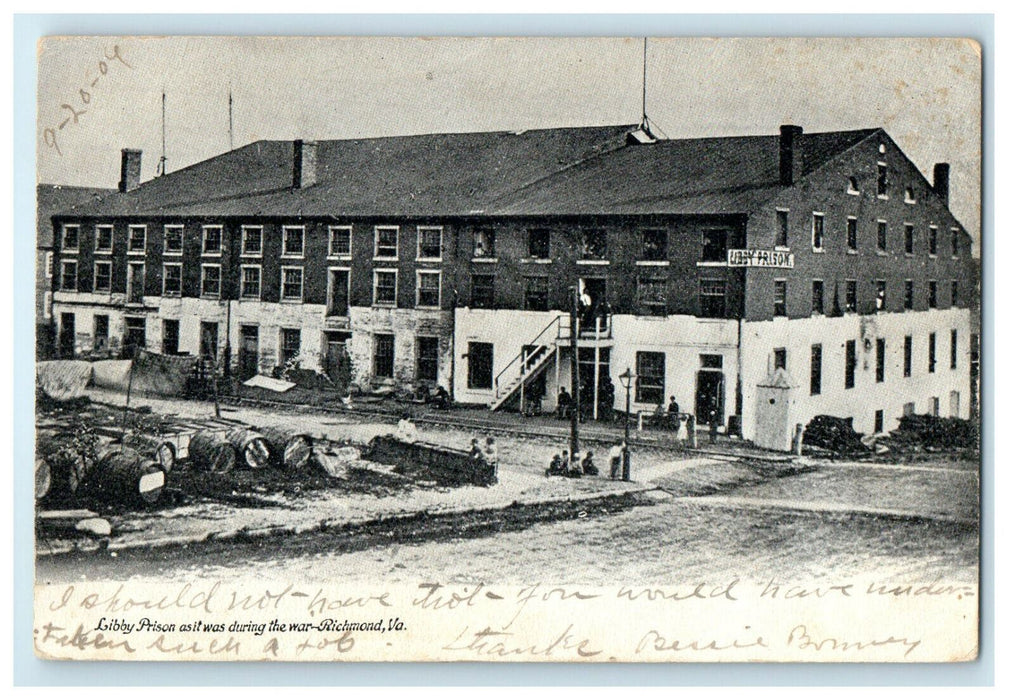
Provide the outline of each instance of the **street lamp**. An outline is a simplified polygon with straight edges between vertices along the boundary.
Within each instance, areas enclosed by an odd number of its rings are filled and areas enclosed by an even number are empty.
[[[635,378],[629,366],[619,377],[626,391],[625,428],[625,437],[622,458],[622,477],[624,481],[630,481],[629,431],[630,421],[630,392],[632,383]]]

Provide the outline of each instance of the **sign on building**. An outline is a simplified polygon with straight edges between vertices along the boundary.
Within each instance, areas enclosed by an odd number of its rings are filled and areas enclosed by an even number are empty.
[[[727,262],[729,267],[755,267],[792,269],[794,265],[794,255],[788,252],[752,249],[729,249]]]

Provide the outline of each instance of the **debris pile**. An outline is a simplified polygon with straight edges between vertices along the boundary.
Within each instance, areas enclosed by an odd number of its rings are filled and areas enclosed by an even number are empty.
[[[930,451],[965,449],[976,449],[979,444],[979,433],[978,424],[969,420],[916,414],[904,416],[900,419],[898,428],[890,433],[890,437],[881,443],[893,451],[902,451],[909,452],[925,450]]]
[[[842,418],[826,415],[817,415],[807,425],[803,435],[803,445],[810,448],[814,451],[826,451],[838,455],[853,455],[870,452],[861,440],[862,436],[853,427],[853,418]]]

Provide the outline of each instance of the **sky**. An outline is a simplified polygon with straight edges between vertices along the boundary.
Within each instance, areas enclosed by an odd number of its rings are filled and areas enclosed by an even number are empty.
[[[39,45],[38,138],[38,182],[71,185],[116,187],[122,147],[143,149],[142,180],[155,177],[160,157],[162,96],[165,91],[166,168],[169,173],[230,149],[229,94],[233,99],[233,148],[261,139],[336,139],[420,133],[531,129],[548,127],[638,123],[642,110],[643,41],[639,38],[367,38],[77,37],[44,39]],[[951,208],[978,244],[980,223],[981,65],[979,46],[963,39],[731,39],[649,38],[647,49],[646,108],[659,134],[672,138],[778,133],[780,124],[798,124],[807,132],[884,127],[930,181],[934,162],[951,163]]]

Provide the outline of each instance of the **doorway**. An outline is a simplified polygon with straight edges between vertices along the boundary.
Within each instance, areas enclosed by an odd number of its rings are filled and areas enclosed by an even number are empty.
[[[128,295],[127,302],[133,304],[138,304],[143,303],[144,289],[144,263],[130,263],[128,269]]]
[[[329,272],[329,285],[327,315],[344,317],[349,315],[349,290],[350,272],[346,269],[331,269]]]
[[[722,355],[700,355],[700,369],[697,375],[695,409],[696,419],[699,425],[708,425],[711,412],[715,411],[718,422],[722,426],[725,416],[724,393],[724,376],[722,370]]]
[[[257,325],[240,325],[239,374],[240,381],[245,381],[258,374],[259,354],[259,331]]]
[[[325,372],[340,390],[345,390],[350,380],[350,374],[347,357],[346,343],[352,335],[347,332],[337,332],[327,331],[325,335],[326,350],[325,355]]]
[[[217,361],[218,345],[218,322],[201,322],[200,333],[200,354],[201,358]]]
[[[58,344],[58,349],[59,357],[66,359],[73,358],[75,350],[75,315],[72,313],[62,313],[60,316],[60,326]]]
[[[144,317],[125,317],[124,321],[125,325],[125,332],[123,354],[124,358],[130,358],[135,357],[138,352],[146,347],[146,321]]]
[[[580,307],[580,334],[594,334],[596,327],[596,318],[606,318],[608,309],[607,298],[607,282],[605,278],[581,278],[580,283],[582,298],[586,300]],[[605,322],[599,325],[605,328]]]

